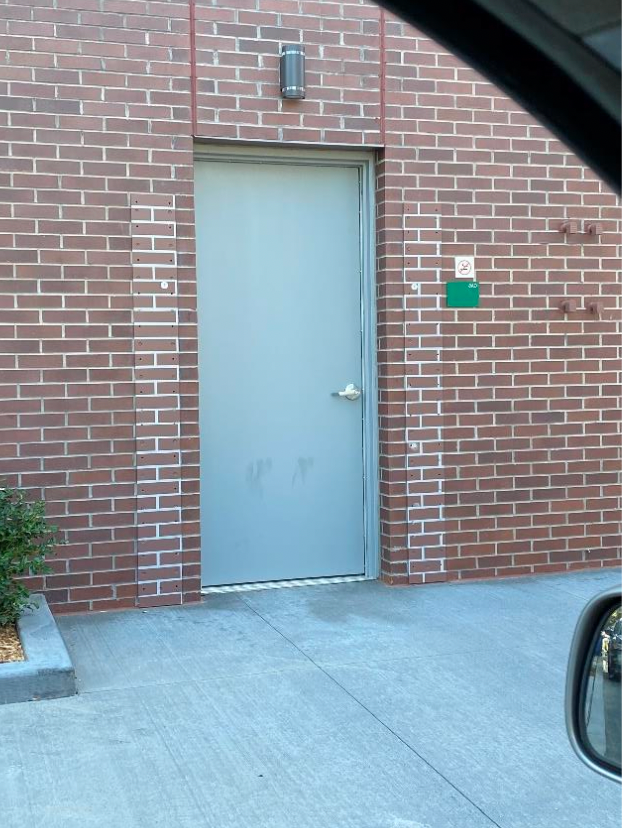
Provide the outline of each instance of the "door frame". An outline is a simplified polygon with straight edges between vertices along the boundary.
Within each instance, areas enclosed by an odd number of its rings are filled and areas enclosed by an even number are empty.
[[[361,347],[363,390],[363,425],[362,429],[364,550],[364,579],[378,579],[380,572],[379,458],[378,383],[377,360],[377,326],[375,252],[375,151],[328,150],[319,148],[197,144],[194,149],[195,164],[212,161],[259,164],[263,163],[308,166],[341,167],[357,168],[359,175],[359,221],[361,270],[360,279]]]

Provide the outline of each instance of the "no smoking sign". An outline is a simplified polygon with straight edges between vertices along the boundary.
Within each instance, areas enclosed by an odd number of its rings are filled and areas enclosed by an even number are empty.
[[[476,279],[474,257],[462,256],[455,256],[455,278],[464,278],[472,280]]]

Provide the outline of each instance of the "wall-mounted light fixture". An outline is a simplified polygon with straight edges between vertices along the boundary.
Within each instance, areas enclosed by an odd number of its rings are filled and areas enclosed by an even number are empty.
[[[281,96],[285,99],[305,99],[305,47],[301,44],[293,44],[291,45],[283,45],[280,58],[280,84]]]

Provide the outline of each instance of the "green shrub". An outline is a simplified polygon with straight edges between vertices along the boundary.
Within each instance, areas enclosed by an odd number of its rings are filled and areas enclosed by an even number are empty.
[[[0,488],[0,627],[16,622],[24,609],[33,606],[28,589],[17,579],[21,576],[32,574],[43,574],[51,571],[45,560],[47,556],[51,555],[57,542],[57,527],[48,524],[45,517],[45,505],[43,501],[28,502],[24,491],[8,488]]]

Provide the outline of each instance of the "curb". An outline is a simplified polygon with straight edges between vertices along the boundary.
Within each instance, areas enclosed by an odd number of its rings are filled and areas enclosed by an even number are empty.
[[[75,672],[68,652],[55,620],[43,595],[37,594],[30,597],[39,606],[25,611],[17,623],[17,630],[27,660],[20,662],[9,662],[0,664],[0,704],[4,704],[62,697],[73,695],[77,693]]]

